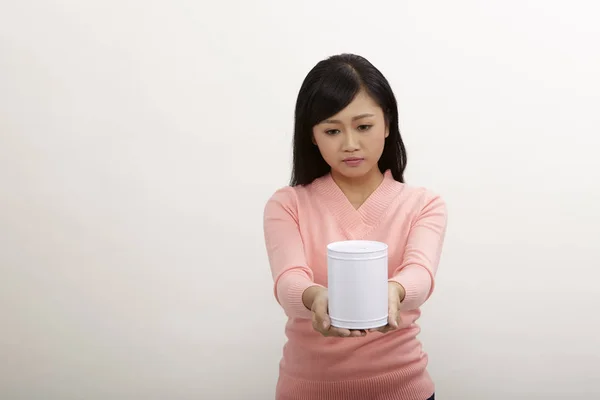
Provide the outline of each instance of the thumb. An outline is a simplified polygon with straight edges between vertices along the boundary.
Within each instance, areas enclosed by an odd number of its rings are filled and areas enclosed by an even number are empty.
[[[399,317],[398,303],[397,299],[394,298],[393,299],[391,295],[389,300],[388,319],[388,323],[390,326],[394,328],[398,328],[398,315]]]
[[[318,324],[324,329],[329,329],[330,323],[328,316],[327,310],[328,306],[327,298],[323,296],[318,296],[314,302],[314,311]]]
[[[388,320],[388,324],[392,327],[394,328],[398,328],[398,311],[396,307],[390,307]]]

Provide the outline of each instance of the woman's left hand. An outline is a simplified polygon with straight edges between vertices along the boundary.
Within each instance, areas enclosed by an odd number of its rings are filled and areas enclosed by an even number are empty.
[[[377,332],[386,333],[393,330],[398,329],[400,322],[400,310],[401,302],[405,296],[405,290],[403,286],[396,282],[388,282],[388,324],[382,327],[374,329],[370,329],[369,332]]]

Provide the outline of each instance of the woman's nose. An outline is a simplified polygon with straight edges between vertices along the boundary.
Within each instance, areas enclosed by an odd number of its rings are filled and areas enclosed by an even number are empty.
[[[343,150],[346,151],[353,151],[358,150],[359,146],[358,142],[358,138],[353,133],[349,132],[348,132],[344,135]]]

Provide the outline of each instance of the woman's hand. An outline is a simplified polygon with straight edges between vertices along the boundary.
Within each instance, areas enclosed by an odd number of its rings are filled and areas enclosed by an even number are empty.
[[[303,301],[306,306],[310,305],[310,309],[312,312],[312,324],[314,329],[326,337],[360,337],[366,335],[366,331],[360,330],[353,330],[338,328],[331,326],[331,322],[328,313],[328,292],[326,288],[318,286],[312,286],[305,290],[303,297]]]
[[[382,327],[374,329],[370,329],[369,332],[377,332],[386,333],[393,330],[398,329],[400,322],[400,309],[401,303],[405,296],[405,290],[403,286],[396,282],[388,282],[388,324]]]

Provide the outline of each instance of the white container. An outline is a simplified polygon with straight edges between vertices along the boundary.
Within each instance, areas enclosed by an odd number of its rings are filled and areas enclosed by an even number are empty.
[[[327,247],[328,263],[328,282],[329,314],[332,326],[340,328],[353,329],[371,329],[386,326],[388,318],[388,247],[385,243],[373,241],[351,240],[330,243]]]

